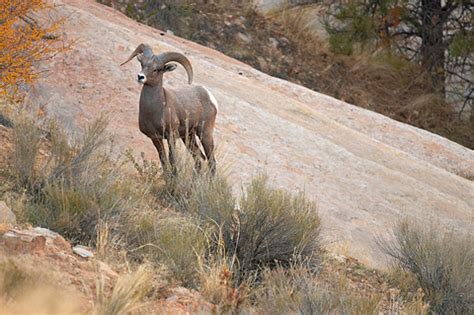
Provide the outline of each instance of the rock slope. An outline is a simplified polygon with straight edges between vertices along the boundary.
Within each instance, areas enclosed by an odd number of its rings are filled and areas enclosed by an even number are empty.
[[[140,87],[134,80],[139,68],[138,62],[132,62],[123,67],[119,66],[140,42],[149,43],[156,52],[173,50],[185,53],[193,63],[195,71],[195,83],[206,85],[216,96],[220,104],[216,133],[220,164],[230,164],[230,176],[237,189],[258,172],[266,172],[277,186],[293,191],[302,189],[317,202],[324,221],[326,239],[335,247],[373,266],[383,266],[384,261],[374,244],[375,236],[386,236],[394,221],[405,216],[425,222],[432,219],[446,227],[469,231],[474,231],[474,152],[446,139],[285,81],[271,77],[218,52],[138,23],[115,11],[90,0],[56,0],[59,15],[68,16],[63,30],[67,39],[76,41],[70,52],[55,57],[46,66],[47,75],[32,93],[31,101],[43,107],[51,115],[58,117],[72,132],[103,111],[109,112],[117,153],[129,147],[137,153],[143,151],[151,160],[157,157],[151,142],[139,132],[137,123],[138,103]],[[185,84],[186,77],[183,68],[165,76],[165,85],[176,86]]]

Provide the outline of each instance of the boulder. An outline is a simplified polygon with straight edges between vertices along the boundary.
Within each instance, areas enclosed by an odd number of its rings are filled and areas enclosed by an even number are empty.
[[[85,246],[79,245],[72,247],[73,252],[77,255],[83,258],[91,258],[94,256],[92,251],[88,248]]]

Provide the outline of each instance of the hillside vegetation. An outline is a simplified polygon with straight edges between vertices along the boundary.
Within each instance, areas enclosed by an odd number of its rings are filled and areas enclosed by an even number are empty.
[[[89,312],[92,307],[97,314],[126,314],[133,309],[145,312],[163,310],[161,302],[166,291],[179,285],[197,291],[203,300],[187,306],[192,312],[245,313],[283,314],[298,312],[303,314],[338,313],[363,314],[392,313],[422,314],[428,312],[469,314],[473,309],[474,248],[472,236],[449,233],[441,235],[432,227],[429,231],[413,223],[401,222],[393,228],[393,238],[380,240],[380,248],[394,259],[393,271],[386,273],[367,268],[353,259],[327,252],[320,236],[321,223],[316,206],[302,194],[296,195],[271,188],[265,176],[258,176],[248,186],[237,202],[224,175],[211,180],[207,172],[197,175],[193,172],[191,158],[181,153],[178,175],[165,174],[154,162],[134,159],[128,152],[118,160],[112,160],[106,131],[106,118],[102,117],[90,124],[81,138],[69,139],[54,121],[38,120],[23,112],[12,118],[12,130],[0,126],[3,150],[1,155],[0,176],[0,200],[7,200],[21,226],[41,226],[60,233],[73,244],[88,245],[98,257],[124,276],[114,283],[111,279],[96,288],[98,297],[81,310]],[[37,284],[39,275],[31,270],[30,262],[17,261],[9,251],[0,264],[0,302],[12,310],[20,308],[27,289],[15,277],[20,277],[41,291],[45,285],[52,290],[62,290],[53,282]],[[40,295],[49,308],[52,295]],[[58,310],[67,310],[75,304],[58,304]],[[123,168],[131,163],[136,171],[131,174]],[[72,292],[81,289],[62,283]],[[99,282],[103,271],[98,270],[95,276]],[[28,259],[38,259],[33,250]],[[136,272],[128,275],[123,266]],[[45,260],[43,269],[53,263]],[[12,267],[19,274],[11,274]]]
[[[108,279],[106,288],[96,287],[101,297],[90,304],[97,314],[125,314],[132,309],[160,311],[158,304],[165,291],[178,285],[197,290],[204,300],[211,303],[213,312],[235,314],[251,312],[276,313],[300,312],[307,314],[331,312],[341,313],[371,313],[413,309],[423,313],[426,307],[412,282],[398,282],[388,274],[369,269],[352,259],[327,253],[319,236],[321,223],[314,203],[307,200],[304,194],[294,195],[270,187],[265,176],[256,177],[241,196],[237,206],[224,175],[210,181],[207,172],[197,175],[193,173],[190,158],[182,155],[178,175],[164,174],[154,162],[143,160],[137,161],[128,153],[118,160],[110,158],[104,118],[100,118],[88,126],[83,136],[76,140],[68,139],[56,123],[45,120],[38,121],[26,113],[20,113],[12,119],[14,127],[10,130],[1,127],[3,147],[10,149],[2,151],[0,200],[7,200],[21,226],[41,226],[60,233],[73,244],[86,244],[103,260],[125,277],[114,284]],[[26,287],[18,284],[11,288],[10,268],[17,269],[29,284],[39,276],[31,271],[27,261],[1,260],[0,281],[3,303],[13,310],[20,307]],[[136,171],[132,177],[123,168],[131,162]],[[124,265],[137,273],[125,276]],[[192,311],[207,307],[204,302],[199,302]],[[13,290],[19,291],[18,298],[10,299]],[[34,284],[40,290],[48,284]],[[97,271],[97,281],[101,280],[101,272]],[[38,255],[31,251],[31,260]],[[55,284],[51,290],[61,290]],[[58,309],[68,309],[66,304]]]

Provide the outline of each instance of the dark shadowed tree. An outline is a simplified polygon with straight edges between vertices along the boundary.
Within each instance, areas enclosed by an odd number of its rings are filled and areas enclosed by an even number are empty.
[[[472,72],[474,48],[474,42],[473,17],[472,12],[474,5],[472,1],[460,0],[358,0],[354,1],[339,1],[331,6],[327,26],[330,36],[330,46],[333,51],[347,54],[351,54],[358,48],[363,50],[385,48],[419,64],[429,74],[431,91],[427,91],[441,94],[459,105],[461,112],[468,104],[473,106],[473,76]]]

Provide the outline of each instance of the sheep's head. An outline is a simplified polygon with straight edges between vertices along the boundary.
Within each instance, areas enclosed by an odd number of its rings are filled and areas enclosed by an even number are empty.
[[[176,52],[165,52],[155,56],[150,46],[145,44],[140,44],[131,55],[122,65],[137,57],[142,67],[141,72],[136,76],[139,83],[150,85],[155,85],[160,84],[162,76],[165,72],[176,70],[177,65],[171,62],[176,62],[182,65],[185,69],[188,75],[188,83],[191,84],[193,77],[193,72],[191,64],[185,56]]]

